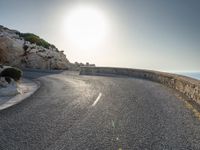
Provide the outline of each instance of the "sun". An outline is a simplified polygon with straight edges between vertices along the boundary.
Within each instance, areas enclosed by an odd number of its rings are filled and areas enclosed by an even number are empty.
[[[82,48],[92,48],[97,46],[107,39],[106,38],[106,37],[108,33],[108,23],[106,18],[104,14],[99,9],[87,6],[81,6],[73,9],[69,12],[67,16],[65,21],[64,26],[66,33],[65,33],[69,41],[75,45]]]

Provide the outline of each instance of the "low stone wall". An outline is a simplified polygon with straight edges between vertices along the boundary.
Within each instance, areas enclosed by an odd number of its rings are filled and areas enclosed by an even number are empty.
[[[198,80],[183,76],[179,75],[161,72],[148,70],[132,69],[124,68],[120,68],[100,67],[81,67],[80,75],[118,75],[132,77],[145,79],[160,83],[167,86],[168,87],[175,89],[180,92],[182,93],[190,99],[193,100],[200,105],[200,81]]]

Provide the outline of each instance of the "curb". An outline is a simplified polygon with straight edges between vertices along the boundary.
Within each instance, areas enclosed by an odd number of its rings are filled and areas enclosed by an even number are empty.
[[[32,86],[30,87],[28,88],[30,88],[30,92],[29,92],[22,94],[18,94],[15,96],[11,98],[1,105],[0,106],[0,111],[8,108],[19,103],[24,100],[33,95],[40,87],[40,83],[39,81],[35,81],[28,79],[26,79],[24,80],[29,81],[29,85],[31,82]]]

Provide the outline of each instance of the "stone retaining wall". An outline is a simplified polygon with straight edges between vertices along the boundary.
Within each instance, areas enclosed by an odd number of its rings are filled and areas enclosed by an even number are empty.
[[[124,68],[120,68],[100,67],[81,67],[80,75],[118,75],[132,77],[145,79],[160,83],[169,87],[177,90],[182,93],[190,99],[193,100],[200,105],[200,81],[198,80],[183,76],[179,75],[161,72],[148,70],[132,69]]]

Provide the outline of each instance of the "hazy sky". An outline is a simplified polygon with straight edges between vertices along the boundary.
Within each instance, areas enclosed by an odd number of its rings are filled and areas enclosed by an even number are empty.
[[[58,47],[59,49],[64,50],[67,57],[71,62],[87,62],[94,63],[99,66],[113,66],[135,68],[143,68],[168,71],[200,71],[200,0],[78,0],[5,0],[0,0],[0,24],[10,28],[16,29],[22,32],[31,32],[36,34]],[[90,48],[82,48],[75,45],[70,42],[66,35],[66,31],[64,23],[69,16],[70,12],[79,7],[85,7],[87,6],[96,9],[104,16],[107,27],[107,35],[102,43]]]

